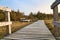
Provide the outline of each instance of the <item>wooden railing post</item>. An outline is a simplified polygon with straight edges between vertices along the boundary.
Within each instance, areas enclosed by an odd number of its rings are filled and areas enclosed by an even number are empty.
[[[58,21],[58,6],[57,6],[53,9],[54,21]],[[55,37],[59,36],[58,29],[59,28],[54,25],[54,36],[57,36]]]
[[[54,21],[58,21],[58,6],[57,6],[53,9]]]
[[[10,20],[10,12],[6,12],[8,13],[8,22],[12,22]],[[9,26],[9,34],[11,34],[11,24],[7,25]]]

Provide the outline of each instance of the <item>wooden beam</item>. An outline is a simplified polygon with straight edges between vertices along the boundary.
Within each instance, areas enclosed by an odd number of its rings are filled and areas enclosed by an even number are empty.
[[[7,7],[0,6],[0,10],[7,11],[11,12],[11,9]]]
[[[7,12],[8,16],[8,22],[12,22],[10,20],[10,12]],[[7,25],[9,26],[9,34],[11,34],[11,24]]]
[[[0,26],[12,25],[11,24],[13,23],[11,22],[0,22]]]
[[[58,6],[57,6],[53,9],[54,21],[58,21]]]
[[[51,6],[51,9],[54,9],[56,5],[57,6],[59,3],[60,5],[60,0],[56,0]]]
[[[56,27],[60,27],[60,22],[56,21],[53,22],[53,23]]]

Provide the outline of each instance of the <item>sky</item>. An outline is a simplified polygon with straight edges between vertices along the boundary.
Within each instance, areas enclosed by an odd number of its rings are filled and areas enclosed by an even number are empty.
[[[53,13],[52,9],[51,8],[52,3],[56,0],[0,0],[0,6],[5,6],[10,8],[14,10],[20,10],[20,11],[25,13],[27,16],[30,12],[37,13],[39,11],[43,13],[47,13],[48,14]]]

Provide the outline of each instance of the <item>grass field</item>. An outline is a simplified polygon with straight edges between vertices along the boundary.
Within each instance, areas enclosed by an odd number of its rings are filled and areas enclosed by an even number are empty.
[[[12,33],[28,25],[32,23],[33,22],[22,22],[16,21],[12,23],[11,27]],[[4,27],[0,27],[0,39],[4,37],[6,35],[8,35],[8,26],[2,26]]]

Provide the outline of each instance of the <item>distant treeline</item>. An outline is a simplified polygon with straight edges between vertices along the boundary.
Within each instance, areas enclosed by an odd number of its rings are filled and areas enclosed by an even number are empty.
[[[38,12],[36,12],[38,13],[33,15],[38,18],[40,20],[42,20],[53,19],[53,14],[49,14]]]
[[[21,19],[19,18],[24,18],[34,20],[39,20],[52,19],[53,18],[53,14],[47,14],[39,12],[38,12],[35,14],[31,12],[28,16],[23,14],[25,13],[24,12],[20,12],[19,10],[17,11],[12,11],[10,12],[11,14],[10,18],[11,16],[11,21],[19,21]],[[5,12],[1,10],[0,11],[0,21],[4,21],[5,19]]]

